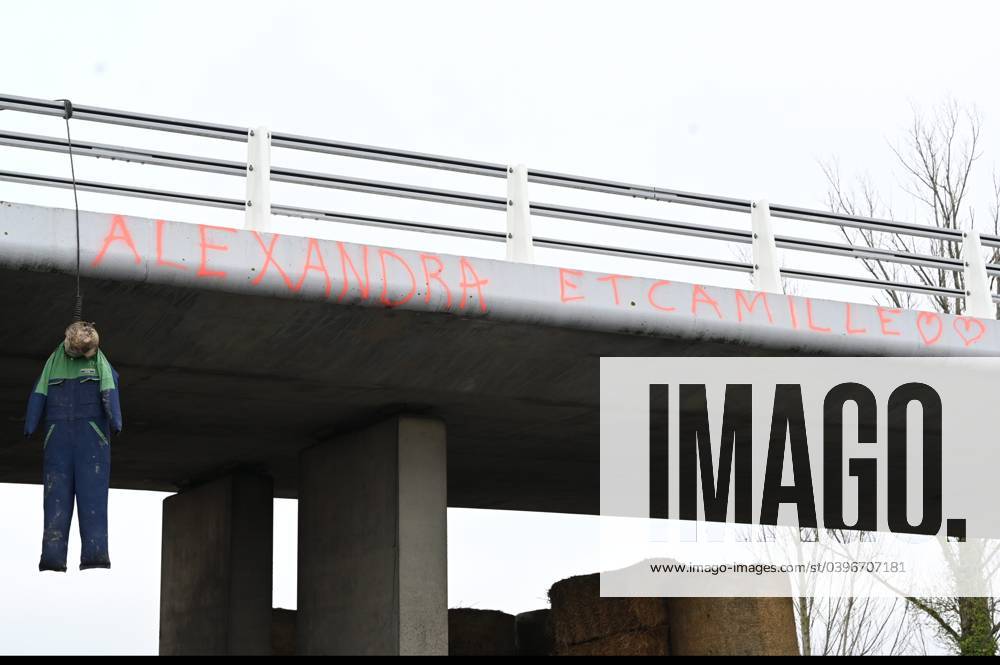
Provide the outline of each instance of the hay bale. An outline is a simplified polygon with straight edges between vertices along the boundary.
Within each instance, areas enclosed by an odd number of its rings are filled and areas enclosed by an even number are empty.
[[[648,656],[659,655],[663,656],[670,655],[668,631],[662,626],[657,629],[650,629],[617,634],[578,644],[559,647],[558,655],[575,656],[620,656],[633,655]]]
[[[754,655],[760,656],[799,655],[792,600],[787,597],[745,598],[667,598],[670,612],[670,638],[672,655]]]
[[[448,610],[449,642],[449,655],[468,656],[509,656],[516,655],[516,641],[515,616],[498,611],[464,608]]]
[[[515,621],[517,654],[521,656],[549,656],[554,654],[555,650],[551,616],[551,610],[543,609],[517,614]]]
[[[296,649],[296,611],[278,608],[273,608],[272,613],[271,639],[272,649],[272,655],[279,656],[294,656]]]
[[[600,577],[597,573],[560,580],[550,588],[549,594],[552,610],[552,621],[555,644],[558,652],[562,651],[561,647],[580,644],[611,636],[650,630],[667,634],[668,608],[664,598],[600,598]]]

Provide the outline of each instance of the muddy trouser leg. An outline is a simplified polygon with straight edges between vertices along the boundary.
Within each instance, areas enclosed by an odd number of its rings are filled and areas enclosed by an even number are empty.
[[[81,542],[81,570],[92,568],[110,568],[108,544],[108,491],[110,475],[110,439],[106,423],[89,421],[78,421],[75,456],[75,483]]]
[[[58,422],[45,424],[45,437],[43,457],[44,523],[42,549],[39,570],[66,571],[68,541],[73,512],[74,483],[75,479],[74,467],[73,422]]]

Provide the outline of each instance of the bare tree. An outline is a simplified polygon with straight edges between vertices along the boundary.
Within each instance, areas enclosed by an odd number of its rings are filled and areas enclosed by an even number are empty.
[[[941,105],[928,116],[914,110],[913,120],[902,142],[890,147],[903,173],[902,190],[915,204],[917,219],[937,228],[962,231],[974,229],[994,234],[1000,233],[1000,181],[994,173],[992,199],[984,228],[978,228],[975,207],[970,198],[971,177],[981,157],[982,119],[976,111],[962,108],[957,102],[950,101]],[[835,160],[820,164],[828,185],[827,205],[834,212],[893,220],[893,211],[868,177],[857,178],[852,184],[844,181]],[[841,231],[851,244],[885,250],[961,260],[961,243],[950,240],[918,237],[841,227]],[[934,287],[965,290],[964,276],[961,271],[869,259],[863,259],[864,268],[875,278],[886,281],[899,281]],[[909,292],[886,289],[880,300],[893,307],[914,308],[924,299]],[[962,314],[965,301],[943,295],[926,296],[935,310],[945,313]],[[989,263],[1000,262],[1000,249],[993,249]],[[991,289],[996,290],[997,276],[990,276]]]
[[[805,599],[811,607],[809,651],[802,650],[804,655],[904,655],[918,652],[919,641],[915,639],[915,624],[912,610],[905,600],[868,597],[827,597]]]
[[[800,575],[798,581],[799,596],[794,606],[803,655],[896,655],[924,653],[911,606],[902,598],[885,598],[854,594],[852,588],[842,588],[840,595],[827,597],[815,595],[812,578],[807,575]],[[800,529],[800,542],[815,542],[821,535],[827,540],[845,545],[862,541],[869,535],[863,532],[843,530]],[[796,561],[803,562],[804,555],[800,546],[796,556]]]
[[[927,115],[914,111],[913,120],[902,142],[890,147],[904,175],[900,188],[915,204],[918,220],[938,228],[963,231],[973,229],[993,234],[1000,234],[1000,177],[993,173],[991,200],[984,225],[980,228],[970,192],[974,171],[981,157],[982,119],[976,111],[964,108],[954,101],[947,101]],[[911,598],[907,602],[954,652],[962,654],[997,655],[1000,629],[999,605],[996,598],[968,597]],[[849,185],[842,179],[836,161],[821,164],[828,186],[828,206],[834,212],[893,220],[893,211],[868,177],[860,177]],[[852,244],[878,249],[962,260],[961,244],[951,240],[915,237],[841,227],[841,231]],[[863,258],[864,268],[875,278],[965,291],[964,274],[958,271]],[[943,313],[962,314],[965,302],[942,295],[920,297],[908,292],[887,289],[876,299],[893,307],[915,308],[928,300],[932,308]],[[953,557],[948,563],[956,575],[986,575],[987,561],[963,561]],[[1000,249],[993,249],[988,263],[1000,263]],[[996,293],[998,278],[991,274],[989,287]]]

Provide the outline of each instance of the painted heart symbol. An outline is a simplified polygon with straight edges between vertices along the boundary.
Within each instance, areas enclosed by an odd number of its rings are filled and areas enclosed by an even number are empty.
[[[938,342],[941,338],[943,334],[943,324],[939,314],[932,312],[920,312],[917,319],[917,326],[919,334],[925,345],[929,346]],[[930,334],[936,330],[935,334]]]
[[[966,347],[970,346],[980,340],[985,335],[985,325],[977,319],[968,317],[961,316],[955,318],[953,322],[953,326],[958,335],[961,337]],[[976,330],[975,334],[972,334],[971,330]]]

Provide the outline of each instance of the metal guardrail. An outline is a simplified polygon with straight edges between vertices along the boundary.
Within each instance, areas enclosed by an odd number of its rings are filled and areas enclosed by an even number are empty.
[[[533,246],[657,261],[750,273],[760,290],[781,291],[780,277],[901,291],[964,300],[969,314],[991,318],[1000,296],[990,293],[989,277],[1000,276],[1000,264],[983,264],[982,247],[1000,248],[1000,237],[899,221],[861,217],[729,197],[702,194],[510,166],[502,164],[271,132],[263,128],[246,128],[93,107],[73,105],[73,119],[248,143],[248,161],[241,162],[77,140],[72,141],[74,155],[234,176],[247,179],[247,198],[241,200],[91,181],[76,181],[82,191],[247,211],[247,227],[265,231],[270,214],[506,242],[508,260],[531,262]],[[270,182],[297,184],[507,212],[507,232],[475,229],[306,208],[270,203]],[[269,149],[276,147],[506,179],[508,196],[494,196],[271,166]],[[546,217],[746,244],[752,246],[752,263],[538,237],[531,233],[530,217]],[[526,183],[573,189],[751,214],[751,229],[746,231],[673,220],[529,201]],[[966,290],[778,267],[776,248],[917,266],[964,274]],[[963,244],[963,260],[773,234],[769,218],[775,217]],[[0,130],[0,146],[63,153],[70,151],[65,139]],[[0,94],[0,109],[62,117],[65,108],[61,102]],[[0,181],[63,188],[72,187],[71,179],[19,172],[0,171]]]

